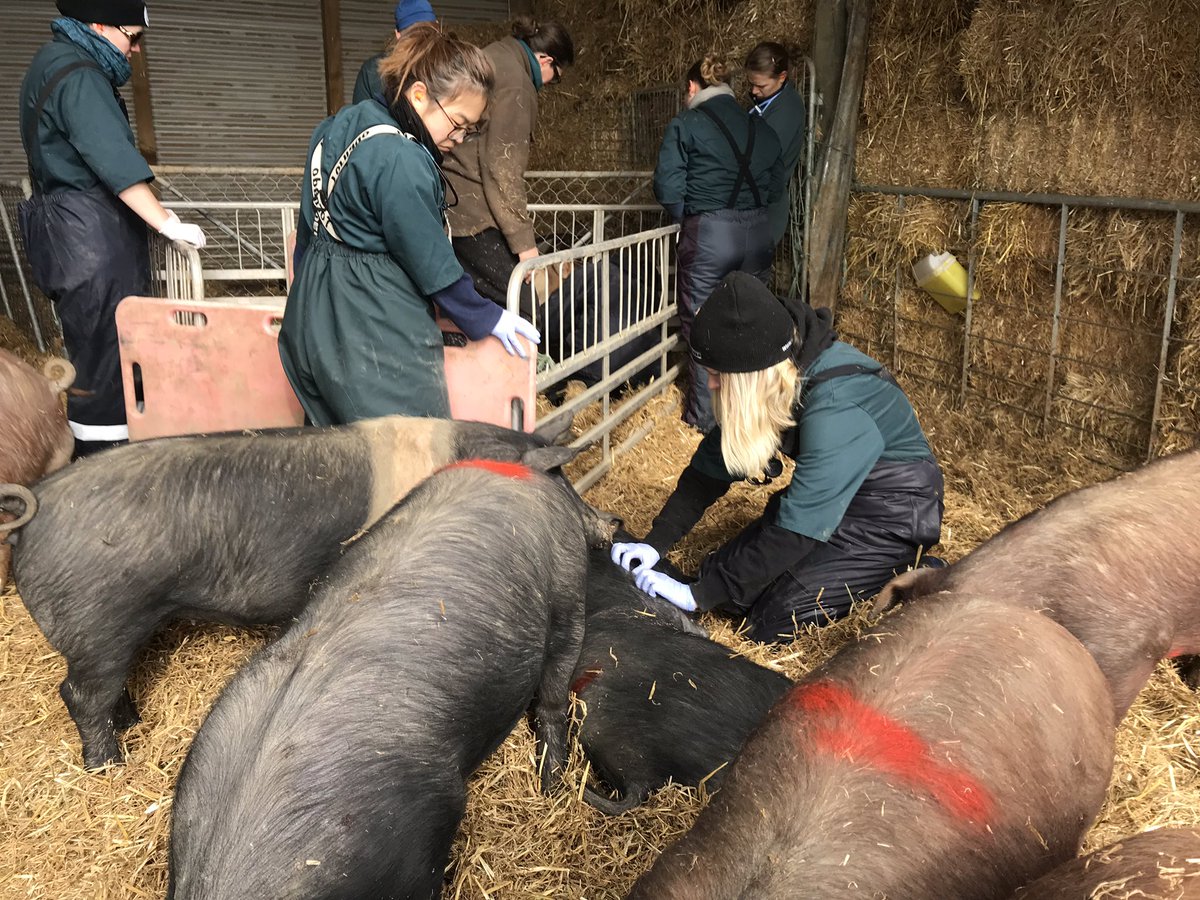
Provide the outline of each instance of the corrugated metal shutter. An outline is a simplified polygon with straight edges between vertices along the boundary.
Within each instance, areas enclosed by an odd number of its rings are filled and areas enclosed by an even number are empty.
[[[27,174],[27,163],[21,143],[19,127],[19,98],[20,86],[32,57],[40,47],[52,37],[49,26],[52,20],[59,15],[52,0],[0,0],[0,20],[3,24],[7,52],[0,54],[0,180],[9,181],[17,180]],[[122,90],[132,121],[134,116],[132,95],[128,85]]]
[[[156,0],[149,3],[151,26],[147,52],[160,163],[231,166],[303,165],[313,127],[325,116],[323,47],[319,0],[208,0],[204,3]]]
[[[362,63],[386,48],[394,34],[394,20],[395,0],[341,0],[344,94],[346,102],[350,102],[355,80]],[[454,2],[430,0],[435,12],[444,22],[503,22],[509,18],[509,0],[458,0]]]

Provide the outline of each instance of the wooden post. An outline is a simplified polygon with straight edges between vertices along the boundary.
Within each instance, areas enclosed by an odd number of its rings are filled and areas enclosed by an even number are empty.
[[[340,0],[321,0],[321,7],[324,59],[327,114],[331,115],[337,112],[344,104],[344,85],[343,78]]]
[[[131,59],[132,70],[131,87],[133,98],[137,145],[140,152],[149,164],[154,165],[158,163],[158,154],[148,67],[147,49],[144,43],[139,52],[132,54]]]
[[[813,127],[819,126],[818,133],[823,137],[829,137],[836,108],[846,51],[847,21],[846,0],[818,0],[815,11],[812,51],[817,88],[822,101],[820,121],[812,123]]]
[[[871,0],[850,0],[845,55],[835,113],[816,174],[817,193],[815,197],[809,246],[809,303],[815,307],[826,306],[835,311],[841,280],[848,201],[854,170],[854,152],[867,56],[867,40],[871,10]]]

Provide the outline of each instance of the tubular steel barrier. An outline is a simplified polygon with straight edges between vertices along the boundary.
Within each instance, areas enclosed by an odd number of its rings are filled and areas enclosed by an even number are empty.
[[[979,411],[1002,410],[1017,425],[1047,436],[1071,436],[1087,459],[1124,469],[1166,452],[1195,444],[1200,426],[1200,204],[1136,199],[855,185],[851,213],[852,231],[839,314],[839,332],[942,400]],[[919,289],[907,267],[926,251],[954,252],[968,271],[965,314],[952,316]]]
[[[541,419],[544,423],[572,416],[599,400],[600,420],[575,441],[578,446],[599,441],[599,458],[576,482],[579,491],[586,491],[610,469],[615,456],[637,444],[653,428],[651,422],[613,446],[612,431],[672,384],[682,367],[668,364],[667,354],[677,346],[678,338],[668,327],[676,312],[674,252],[679,226],[674,225],[546,255],[519,263],[510,278],[507,301],[509,310],[528,316],[542,334],[542,360],[537,381],[538,392],[554,392],[573,377],[584,379],[586,389]],[[632,380],[632,390],[614,407],[613,394]]]

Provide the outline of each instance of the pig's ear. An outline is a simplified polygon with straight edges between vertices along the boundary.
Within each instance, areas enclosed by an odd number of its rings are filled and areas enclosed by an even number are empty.
[[[872,608],[872,616],[878,616],[897,605],[914,598],[935,592],[946,569],[918,568],[903,573],[895,577],[881,589]]]
[[[570,437],[574,416],[570,415],[560,418],[556,417],[549,422],[540,426],[534,430],[533,435],[550,444],[559,444]]]
[[[583,448],[577,448],[551,445],[553,446],[539,447],[528,450],[522,454],[521,462],[533,469],[544,472],[550,471],[561,467],[575,458]]]

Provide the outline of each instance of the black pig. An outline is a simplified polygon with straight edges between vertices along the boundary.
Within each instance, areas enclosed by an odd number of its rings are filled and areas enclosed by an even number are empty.
[[[535,714],[543,792],[556,785],[564,758],[570,682],[582,639],[588,539],[597,535],[587,509],[558,482],[516,464],[461,463],[431,477],[352,546],[315,589],[312,601],[285,634],[254,657],[228,684],[195,739],[179,778],[172,825],[169,899],[178,900],[431,898],[440,894],[451,843],[464,810],[466,777],[503,741],[536,695]]]
[[[1200,451],[1190,451],[1163,458],[1134,472],[1066,494],[1009,525],[953,565],[943,569],[918,569],[898,576],[881,590],[874,609],[880,612],[899,602],[943,591],[990,598],[1042,611],[1066,627],[1090,650],[1110,682],[1117,721],[1123,717],[1161,658],[1200,654],[1200,548],[1191,550],[1192,529],[1200,517]],[[1200,671],[1189,658],[1182,669],[1194,685]]]
[[[650,792],[670,781],[686,785],[718,785],[724,769],[776,699],[792,685],[789,678],[734,655],[729,648],[708,639],[691,619],[669,603],[648,597],[636,587],[630,574],[610,561],[606,552],[594,550],[589,569],[584,643],[572,688],[582,702],[584,713],[577,736],[594,771],[604,784],[618,793],[616,800],[586,786],[586,801],[612,816],[642,804]]]
[[[81,734],[85,767],[96,768],[121,757],[116,731],[137,722],[137,712],[124,685],[138,649],[168,621],[179,618],[247,625],[287,623],[304,607],[311,583],[340,555],[343,543],[375,521],[420,480],[445,464],[474,456],[524,462],[537,469],[551,469],[570,459],[576,451],[549,445],[545,438],[484,424],[397,416],[366,420],[345,427],[163,439],[131,444],[83,459],[34,485],[39,514],[14,537],[14,578],[24,604],[53,647],[65,657],[69,668],[60,692]]]
[[[1102,806],[1112,767],[1114,728],[1105,678],[1083,646],[1048,616],[990,601],[951,596],[904,609],[811,672],[777,702],[734,763],[724,785],[688,833],[666,850],[629,896],[656,900],[817,897],[838,900],[885,897],[891,900],[1002,900],[1020,885],[1077,854],[1081,838]]]

